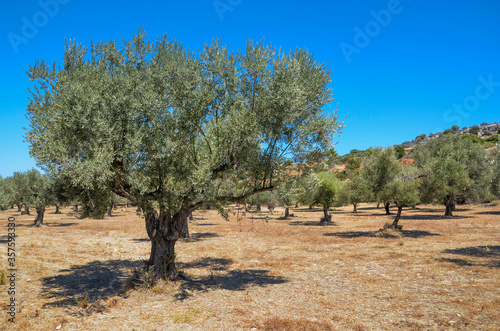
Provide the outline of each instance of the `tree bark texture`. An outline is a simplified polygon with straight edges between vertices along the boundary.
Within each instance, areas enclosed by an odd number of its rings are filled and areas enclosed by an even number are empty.
[[[398,209],[397,214],[391,226],[392,229],[398,229],[398,223],[400,219],[402,211],[402,206],[397,206]]]
[[[56,207],[55,214],[60,214],[61,213],[60,210],[60,206],[58,205],[54,206]]]
[[[146,229],[151,242],[151,251],[148,265],[153,267],[156,278],[175,280],[178,275],[175,264],[175,244],[181,235],[190,211],[186,208],[181,208],[175,215],[171,216],[169,212],[162,209],[158,212],[152,208],[142,208],[145,212],[145,217]]]
[[[326,207],[323,208],[324,217],[321,219],[320,224],[321,225],[327,225],[332,223],[331,219],[331,215],[328,215],[328,208]]]
[[[353,212],[356,213],[357,211],[357,204],[353,203]]]
[[[289,207],[285,207],[285,211],[284,218],[288,218],[289,216]]]
[[[36,208],[37,216],[35,220],[35,225],[36,227],[40,227],[40,226],[44,225],[43,220],[44,218],[45,206],[43,207],[38,207]]]
[[[445,216],[453,216],[453,210],[455,210],[455,206],[456,202],[454,194],[451,194],[446,196],[444,203],[446,207],[445,214]]]

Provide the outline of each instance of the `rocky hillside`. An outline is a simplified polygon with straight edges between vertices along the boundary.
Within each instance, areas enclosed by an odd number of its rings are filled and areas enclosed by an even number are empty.
[[[481,125],[476,125],[469,127],[464,127],[460,129],[456,124],[451,128],[439,133],[434,134],[432,133],[428,135],[424,134],[417,136],[414,140],[405,142],[401,145],[406,149],[410,149],[419,144],[424,144],[428,141],[432,139],[437,138],[449,133],[454,133],[462,135],[467,134],[475,135],[483,139],[486,139],[490,137],[500,133],[500,122],[495,122],[490,124],[486,123],[482,123]]]

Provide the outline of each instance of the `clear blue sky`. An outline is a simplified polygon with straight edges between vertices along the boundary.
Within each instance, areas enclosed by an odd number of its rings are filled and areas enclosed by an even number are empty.
[[[0,11],[2,79],[0,83],[0,176],[9,176],[15,171],[26,171],[36,164],[29,156],[29,145],[23,142],[24,128],[28,126],[25,114],[31,84],[25,73],[35,59],[62,60],[65,38],[70,38],[87,45],[91,41],[129,38],[142,25],[151,39],[166,33],[194,50],[218,37],[232,49],[242,49],[247,39],[264,40],[284,49],[307,48],[318,61],[329,63],[335,100],[341,117],[347,115],[344,132],[338,139],[337,149],[341,155],[354,148],[365,149],[371,146],[388,146],[412,139],[422,133],[439,132],[456,124],[462,126],[500,121],[500,2],[493,0],[442,0],[307,1],[218,0],[182,1],[154,0],[138,1],[25,0],[4,2]]]

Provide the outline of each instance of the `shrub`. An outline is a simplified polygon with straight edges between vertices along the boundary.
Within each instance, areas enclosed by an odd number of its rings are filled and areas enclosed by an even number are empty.
[[[480,145],[484,144],[484,140],[476,135],[472,134],[464,134],[462,137],[463,139],[467,139],[472,141],[474,143],[480,144]]]
[[[481,130],[481,129],[478,125],[474,125],[474,126],[470,128],[469,133],[475,135],[477,135]]]

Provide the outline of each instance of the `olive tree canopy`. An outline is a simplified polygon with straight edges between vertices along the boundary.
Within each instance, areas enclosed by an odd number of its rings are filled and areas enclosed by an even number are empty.
[[[162,37],[153,42],[148,41],[144,32],[140,31],[130,40],[125,40],[120,48],[115,41],[92,43],[89,49],[73,42],[66,45],[63,65],[59,67],[38,60],[27,74],[35,83],[28,109],[30,128],[25,137],[31,143],[31,154],[47,171],[59,171],[70,176],[75,184],[95,188],[110,189],[117,194],[139,204],[144,211],[147,232],[152,244],[149,264],[153,265],[157,277],[176,279],[174,246],[190,213],[202,205],[239,201],[255,193],[273,189],[285,173],[284,164],[287,159],[300,164],[306,161],[312,161],[330,147],[333,136],[340,128],[335,111],[324,110],[332,101],[329,73],[324,64],[318,64],[310,53],[302,49],[285,54],[272,47],[249,41],[244,52],[231,52],[217,40],[197,52],[186,49],[179,42]]]

